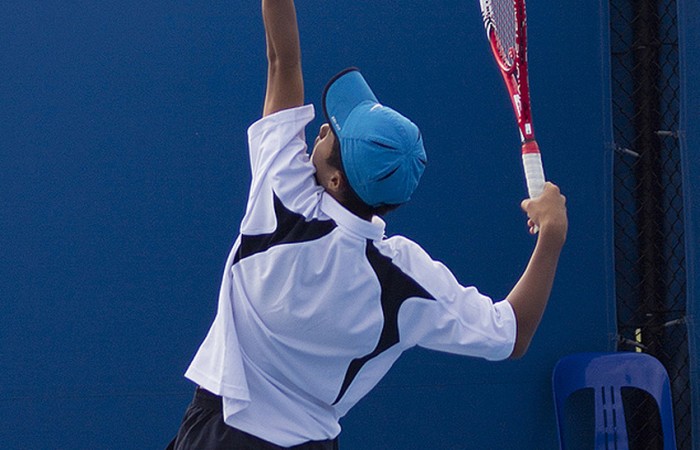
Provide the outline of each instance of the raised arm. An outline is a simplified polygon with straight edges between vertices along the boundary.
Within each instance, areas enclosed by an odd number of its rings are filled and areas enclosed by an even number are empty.
[[[536,199],[522,201],[522,208],[528,215],[529,219],[528,223],[533,233],[535,224],[539,227],[539,236],[534,250],[528,265],[520,279],[507,297],[515,312],[517,323],[517,333],[515,346],[510,358],[519,358],[525,354],[538,327],[550,295],[561,250],[566,238],[568,227],[568,222],[566,210],[566,200],[557,187],[551,183],[546,183],[544,191],[541,196]]]
[[[262,11],[266,34],[268,68],[266,93],[263,113],[263,117],[278,111],[303,105],[304,97],[303,79],[301,65],[301,54],[297,21],[294,0],[262,0]]]

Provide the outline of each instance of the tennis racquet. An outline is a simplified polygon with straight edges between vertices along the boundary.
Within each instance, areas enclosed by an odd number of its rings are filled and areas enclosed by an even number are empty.
[[[522,159],[529,197],[533,199],[542,193],[545,181],[544,173],[539,148],[535,138],[532,120],[528,74],[525,0],[480,0],[480,4],[485,28],[490,46],[506,85],[515,113],[521,139]]]

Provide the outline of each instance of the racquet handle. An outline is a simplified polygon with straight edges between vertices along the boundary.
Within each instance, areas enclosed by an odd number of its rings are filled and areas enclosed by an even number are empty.
[[[522,159],[528,191],[530,199],[535,198],[542,194],[544,187],[545,179],[541,157],[539,151],[533,152],[527,152],[527,150],[532,151],[533,147],[531,144],[534,144],[534,148],[538,150],[537,145],[535,141],[531,141],[523,144],[523,148]],[[535,226],[533,230],[535,234],[539,232],[538,226]]]
[[[529,197],[534,198],[538,197],[543,192],[545,179],[540,152],[533,152],[529,153],[523,152],[522,157],[523,164],[528,191]],[[526,143],[522,145],[524,147],[531,143]]]

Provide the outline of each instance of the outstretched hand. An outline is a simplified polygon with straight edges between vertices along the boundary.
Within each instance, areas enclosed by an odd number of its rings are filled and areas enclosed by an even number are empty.
[[[546,182],[542,193],[538,198],[522,200],[521,207],[528,216],[527,224],[531,234],[535,234],[539,228],[540,234],[548,238],[557,238],[562,245],[565,240],[568,228],[568,222],[566,204],[566,197],[561,194],[559,188],[554,184],[550,182]]]
[[[263,111],[263,117],[285,109],[302,106],[304,102],[304,84],[301,66],[301,51],[295,5],[293,0],[262,0],[263,21],[265,26],[268,64],[266,93]]]

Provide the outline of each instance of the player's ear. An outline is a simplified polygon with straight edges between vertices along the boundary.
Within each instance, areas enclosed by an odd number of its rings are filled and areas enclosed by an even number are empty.
[[[329,176],[328,181],[326,188],[335,198],[342,197],[344,193],[347,188],[347,182],[345,178],[340,170],[334,169]]]
[[[340,170],[334,169],[328,178],[328,190],[334,193],[339,193],[345,191],[345,178]]]

